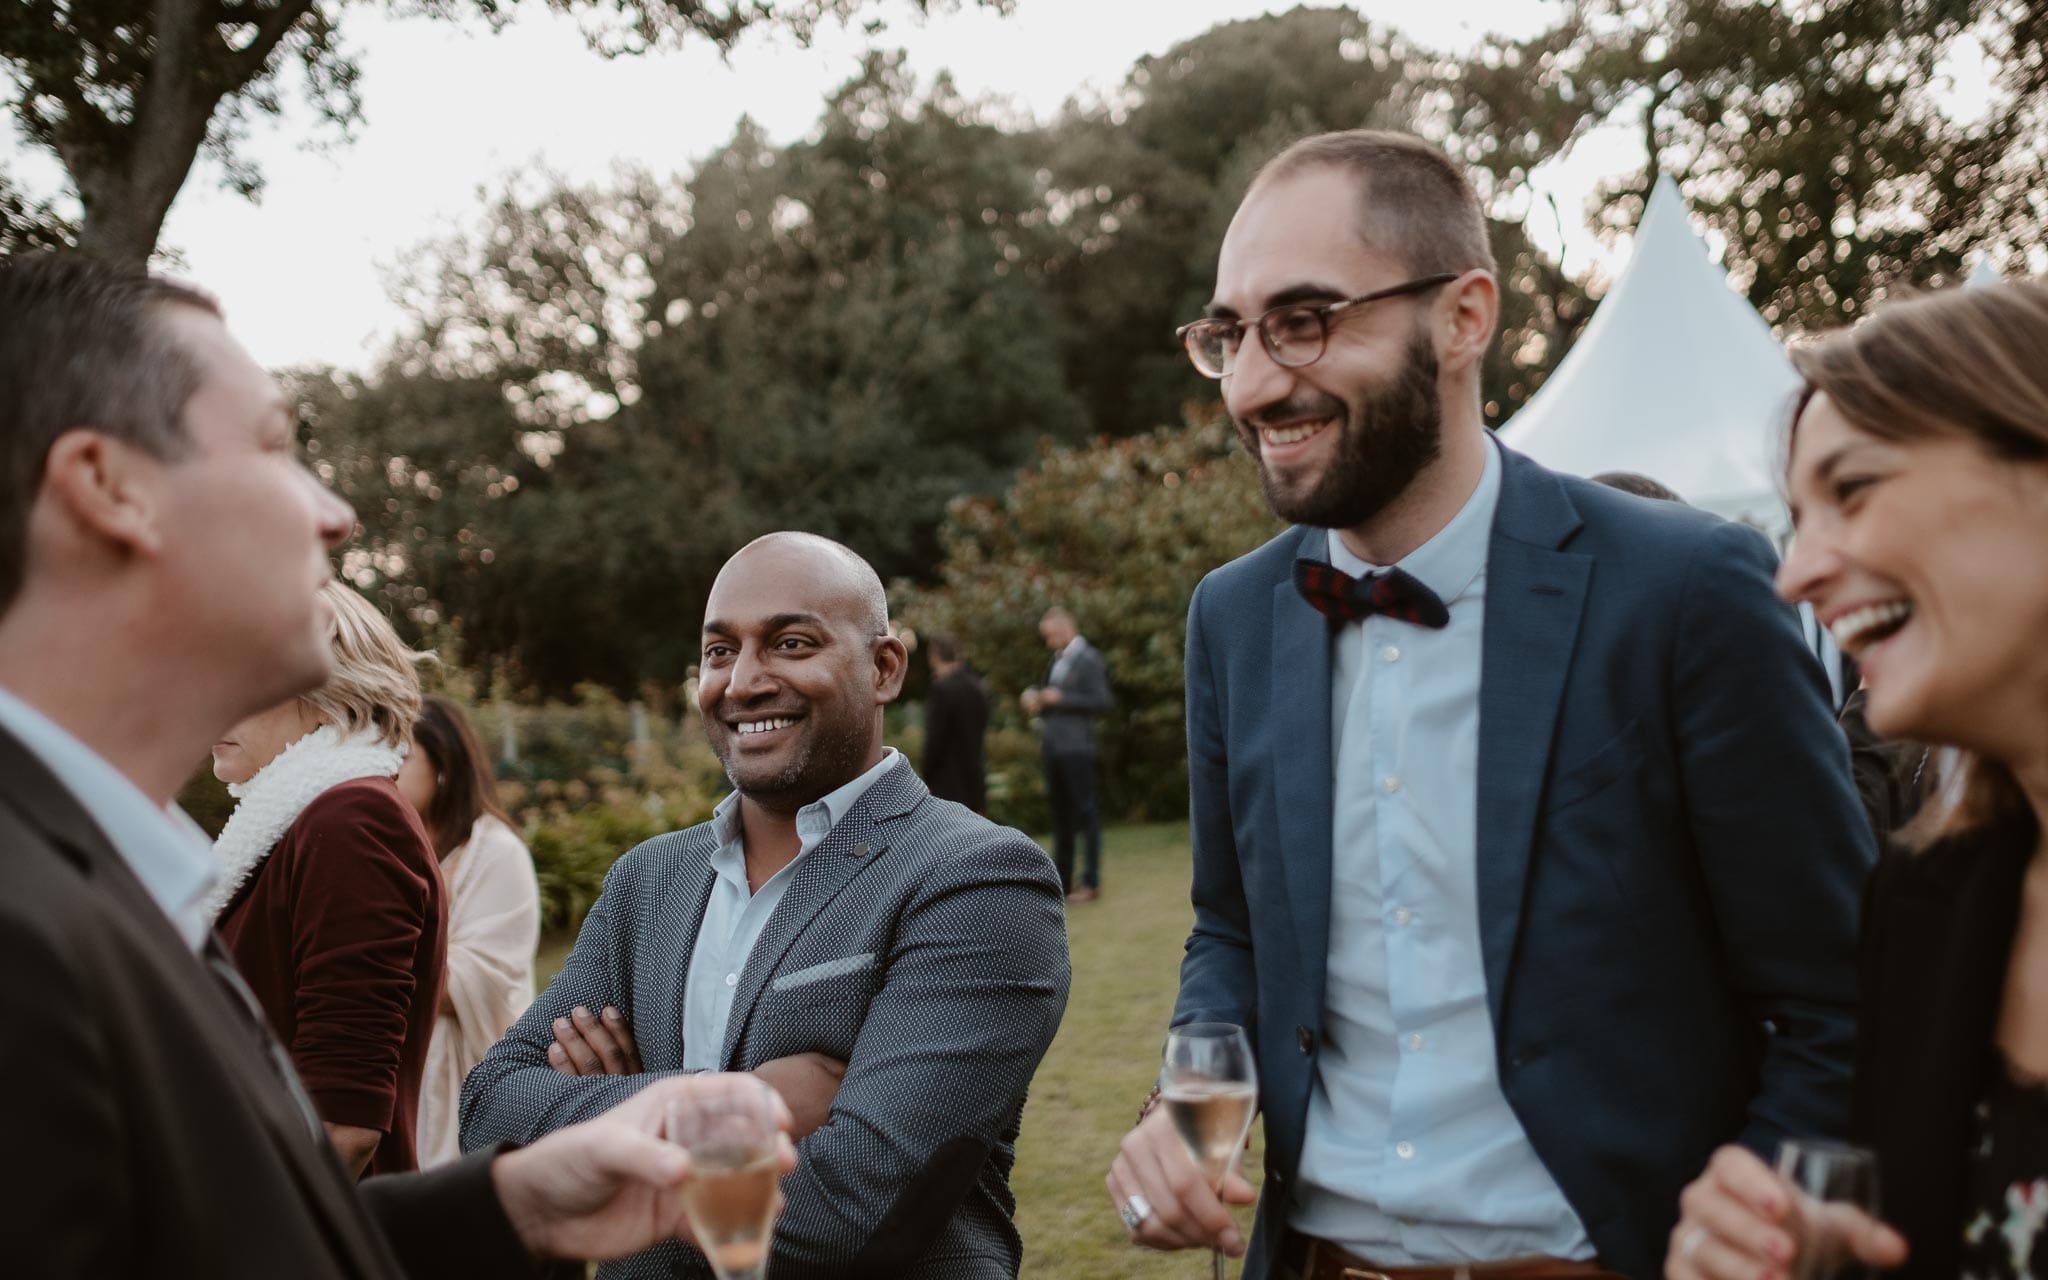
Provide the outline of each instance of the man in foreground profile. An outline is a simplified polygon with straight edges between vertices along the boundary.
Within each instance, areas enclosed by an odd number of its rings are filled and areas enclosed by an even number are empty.
[[[14,1031],[0,1057],[0,1096],[16,1166],[0,1215],[13,1274],[58,1277],[512,1277],[535,1274],[539,1259],[608,1257],[686,1232],[675,1189],[690,1175],[687,1157],[657,1137],[664,1103],[707,1087],[687,1080],[521,1151],[486,1151],[436,1173],[349,1182],[287,1057],[211,930],[205,904],[213,872],[205,837],[170,806],[173,795],[213,742],[236,721],[326,681],[331,619],[318,593],[354,515],[301,465],[291,411],[274,383],[227,333],[214,303],[194,290],[69,253],[0,262],[0,973],[0,1017]]]

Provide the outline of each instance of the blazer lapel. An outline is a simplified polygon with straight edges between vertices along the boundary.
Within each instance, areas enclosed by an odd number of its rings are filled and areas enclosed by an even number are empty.
[[[1480,698],[1476,860],[1480,936],[1491,1016],[1498,1026],[1524,904],[1524,886],[1557,720],[1591,575],[1592,557],[1559,550],[1582,523],[1557,477],[1504,447],[1502,487],[1488,552]]]
[[[869,789],[817,847],[802,859],[789,885],[744,964],[728,1021],[720,1060],[729,1071],[742,1069],[736,1054],[756,1002],[785,954],[814,918],[860,873],[870,859],[887,849],[881,827],[908,812],[929,793],[906,761],[900,758]]]
[[[270,1134],[312,1210],[324,1218],[328,1236],[360,1276],[396,1275],[396,1266],[368,1224],[323,1136],[312,1131],[269,1055],[270,1033],[259,1012],[232,1004],[235,997],[210,973],[73,794],[11,734],[0,728],[0,779],[6,779],[5,798],[53,841],[53,852],[84,865],[97,889],[118,906],[151,965],[172,979],[192,1005],[192,1018],[208,1050]]]
[[[642,1033],[641,1049],[651,1069],[679,1069],[684,1061],[685,989],[694,946],[702,925],[713,883],[710,861],[719,844],[716,823],[705,822],[683,841],[648,920],[681,922],[686,926],[674,936],[685,941],[680,956],[654,957],[635,974],[633,997],[635,1018],[649,1018]]]
[[[1306,601],[1292,582],[1293,558],[1328,560],[1325,530],[1303,528],[1273,595],[1271,657],[1272,763],[1279,845],[1273,852],[1281,866],[1302,955],[1302,973],[1310,977],[1310,1006],[1321,1008],[1325,981],[1330,916],[1334,761],[1331,739],[1331,630],[1329,620]]]

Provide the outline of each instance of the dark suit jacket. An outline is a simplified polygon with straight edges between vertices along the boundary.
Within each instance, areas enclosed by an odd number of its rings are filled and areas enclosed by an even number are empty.
[[[1096,748],[1095,718],[1111,710],[1114,701],[1109,672],[1101,653],[1083,638],[1078,638],[1072,656],[1063,662],[1056,656],[1048,670],[1047,687],[1059,689],[1062,699],[1059,705],[1044,708],[1040,713],[1043,750],[1055,754],[1092,754]]]
[[[981,813],[986,807],[985,735],[990,715],[988,692],[978,677],[963,665],[932,683],[927,700],[922,775],[933,796],[957,802]]]
[[[826,1124],[799,1143],[800,1166],[782,1183],[788,1205],[777,1227],[772,1273],[780,1280],[994,1280],[1017,1275],[1021,1254],[1008,1179],[1027,1085],[1059,1025],[1070,978],[1059,880],[1044,852],[1027,838],[929,794],[906,761],[898,760],[800,864],[740,974],[719,1061],[733,1071],[789,1055],[818,1051],[849,1064]],[[716,829],[707,823],[644,843],[616,863],[559,977],[465,1081],[462,1106],[463,1145],[532,1138],[615,1105],[684,1061],[682,1010],[688,964],[711,888]],[[587,1078],[561,1076],[546,1065],[552,1022],[577,1006],[619,1008],[631,1022],[647,1075]],[[608,1277],[711,1276],[702,1255],[673,1244],[600,1269]]]
[[[1610,1269],[1644,1277],[1658,1274],[1680,1191],[1718,1144],[1738,1138],[1768,1154],[1779,1135],[1846,1131],[1853,1027],[1855,911],[1873,850],[1819,668],[1770,584],[1776,558],[1762,535],[1703,513],[1559,475],[1507,449],[1486,574],[1477,786],[1477,914],[1503,1093]],[[1331,630],[1291,584],[1296,558],[1327,559],[1325,531],[1296,529],[1208,576],[1190,605],[1186,665],[1196,919],[1173,1020],[1234,1022],[1251,1027],[1259,1060],[1269,1175],[1246,1276],[1267,1276],[1301,1151],[1324,1008],[1332,873]]]
[[[486,1160],[468,1161],[440,1173],[366,1182],[359,1193],[287,1091],[261,1024],[196,957],[83,808],[16,738],[0,729],[0,986],[0,1015],[15,1032],[0,1051],[0,1089],[13,1170],[0,1210],[12,1274],[58,1277],[194,1276],[272,1280],[278,1277],[513,1276],[533,1273],[491,1190]]]
[[[2039,835],[2032,818],[2023,817],[1913,853],[1888,853],[1871,880],[1862,939],[1862,1006],[1856,1068],[1855,1129],[1858,1140],[1878,1153],[1882,1215],[1905,1234],[1912,1250],[1906,1268],[1890,1274],[1916,1280],[1954,1277],[1958,1271],[1976,1104],[1995,1065],[1994,1035],[2015,935],[2025,874]]]

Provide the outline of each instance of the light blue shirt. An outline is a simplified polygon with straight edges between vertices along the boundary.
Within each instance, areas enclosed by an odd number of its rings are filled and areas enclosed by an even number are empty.
[[[804,860],[850,812],[856,802],[901,756],[892,748],[885,748],[883,760],[869,771],[797,812],[796,823],[800,839],[799,854],[755,891],[749,888],[737,791],[727,797],[715,808],[712,821],[720,842],[711,859],[713,883],[691,957],[684,990],[683,1068],[688,1071],[711,1071],[721,1069],[724,1038],[741,973],[762,932]]]
[[[1332,656],[1333,864],[1323,1046],[1317,1059],[1291,1226],[1388,1266],[1490,1260],[1529,1255],[1590,1259],[1594,1251],[1582,1224],[1538,1157],[1500,1088],[1480,943],[1476,879],[1477,775],[1485,571],[1503,464],[1489,446],[1481,479],[1465,505],[1441,531],[1398,563],[1446,602],[1450,623],[1439,631],[1377,616],[1345,625],[1334,635]],[[1378,570],[1350,553],[1332,530],[1328,545],[1333,566],[1355,577]]]
[[[201,948],[212,924],[205,904],[216,875],[209,843],[203,831],[179,809],[157,807],[123,774],[55,722],[4,688],[0,688],[0,723],[52,772],[90,817],[195,953]]]

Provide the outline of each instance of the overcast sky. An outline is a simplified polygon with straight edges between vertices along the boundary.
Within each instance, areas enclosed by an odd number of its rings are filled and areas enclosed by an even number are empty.
[[[539,164],[575,180],[601,180],[622,162],[668,175],[685,169],[727,141],[739,117],[750,114],[778,142],[794,141],[815,123],[827,92],[857,72],[864,49],[903,46],[922,81],[947,69],[967,96],[996,95],[1045,120],[1075,93],[1114,88],[1134,62],[1224,21],[1293,7],[1238,0],[1017,0],[1008,19],[973,8],[916,22],[907,4],[886,4],[891,23],[880,37],[829,28],[807,49],[781,34],[748,37],[726,61],[704,43],[678,53],[607,61],[587,51],[575,22],[528,2],[503,32],[350,7],[343,30],[361,62],[365,120],[351,141],[336,143],[301,111],[255,125],[245,150],[267,177],[267,190],[256,205],[220,189],[218,169],[201,162],[173,208],[161,244],[184,257],[184,273],[222,297],[235,330],[261,361],[274,366],[319,362],[361,367],[400,321],[381,276],[411,244],[476,222],[479,188]],[[1360,10],[1424,44],[1456,51],[1490,31],[1533,34],[1557,11],[1547,0],[1437,0],[1429,5],[1373,0]],[[1579,214],[1596,178],[1641,162],[1626,133],[1583,146],[1545,179],[1566,215],[1569,250],[1581,268],[1596,251]],[[58,189],[55,165],[14,149],[17,174],[41,191]],[[1548,211],[1532,221],[1539,243],[1556,243]]]

